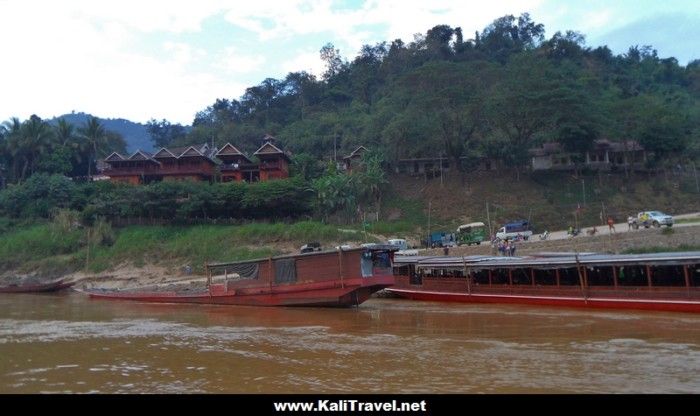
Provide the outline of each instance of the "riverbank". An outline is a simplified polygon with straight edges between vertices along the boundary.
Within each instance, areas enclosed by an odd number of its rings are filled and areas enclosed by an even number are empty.
[[[348,243],[357,245],[362,242],[364,236],[354,231],[314,222],[302,222],[293,224],[252,224],[240,226],[198,226],[194,227],[132,226],[114,231],[114,241],[109,245],[91,244],[89,254],[83,229],[59,232],[49,224],[32,226],[14,233],[5,233],[0,244],[0,260],[5,270],[0,276],[0,285],[16,284],[27,279],[38,281],[60,278],[75,282],[77,288],[128,289],[138,287],[166,287],[170,285],[200,286],[205,282],[204,262],[244,260],[298,252],[300,246],[311,241],[319,241],[326,249]],[[517,256],[544,252],[604,252],[613,253],[700,250],[700,225],[681,227],[637,230],[613,235],[579,236],[573,239],[544,241],[535,240],[518,243]],[[493,251],[488,243],[477,246],[464,246],[450,249],[450,255],[490,255]],[[421,250],[420,255],[443,255],[442,249]]]
[[[0,284],[16,283],[25,279],[48,280],[63,277],[86,285],[98,282],[107,286],[120,287],[153,284],[190,279],[204,275],[204,263],[244,260],[298,252],[302,245],[312,241],[321,243],[323,247],[334,247],[340,244],[358,244],[364,241],[364,235],[352,230],[340,230],[334,226],[312,221],[303,221],[291,224],[279,223],[254,223],[236,226],[221,225],[181,226],[131,226],[107,231],[99,239],[95,238],[95,232],[83,227],[65,228],[55,223],[35,224],[4,233],[0,239]]]

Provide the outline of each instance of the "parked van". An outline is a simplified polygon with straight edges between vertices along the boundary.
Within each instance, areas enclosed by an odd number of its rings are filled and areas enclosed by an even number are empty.
[[[406,240],[404,239],[394,238],[396,239],[389,239],[387,244],[392,245],[398,247],[398,250],[407,250],[408,246]]]
[[[527,241],[533,233],[530,226],[529,222],[525,220],[519,220],[512,222],[508,223],[501,227],[496,234],[496,237],[501,240],[522,238]]]

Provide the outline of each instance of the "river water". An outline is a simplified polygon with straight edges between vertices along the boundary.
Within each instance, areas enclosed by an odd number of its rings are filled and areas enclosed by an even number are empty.
[[[688,314],[604,311],[520,306],[470,305],[373,298],[356,309],[286,308],[151,304],[90,299],[76,291],[56,294],[0,294],[0,393],[700,393],[700,315]]]

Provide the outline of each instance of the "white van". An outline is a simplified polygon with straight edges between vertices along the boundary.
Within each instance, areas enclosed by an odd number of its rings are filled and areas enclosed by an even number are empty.
[[[392,245],[398,247],[399,252],[400,251],[409,249],[407,243],[405,239],[400,239],[396,238],[398,239],[389,239],[387,244]]]

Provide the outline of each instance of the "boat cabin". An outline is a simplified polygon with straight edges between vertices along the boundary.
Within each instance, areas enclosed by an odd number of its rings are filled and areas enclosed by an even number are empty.
[[[406,297],[437,300],[452,300],[469,301],[548,304],[562,304],[572,306],[594,306],[642,309],[700,311],[700,252],[667,253],[615,255],[597,254],[554,256],[507,257],[472,256],[464,257],[397,257],[394,267],[397,283],[390,291]]]

